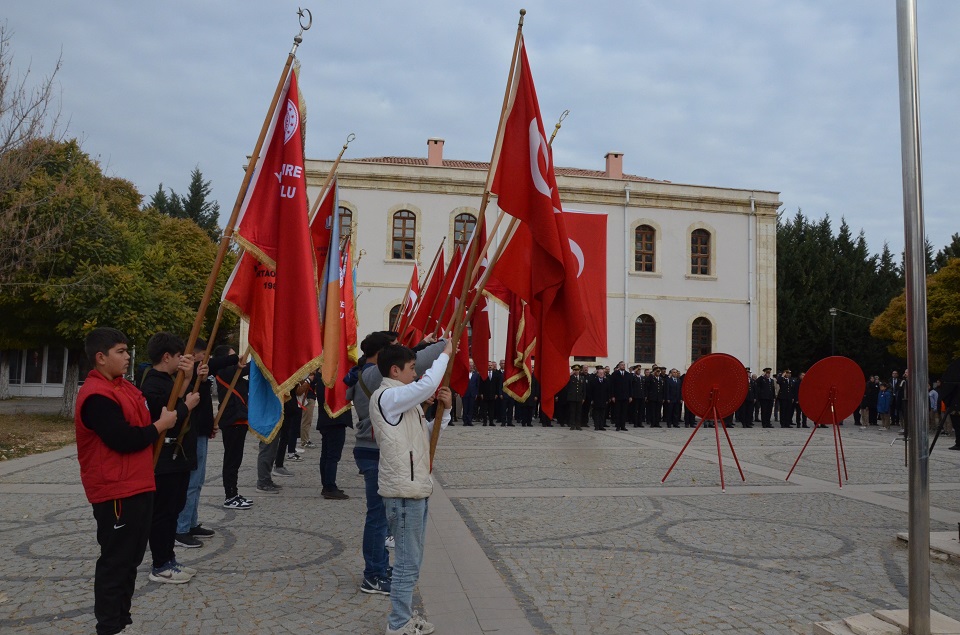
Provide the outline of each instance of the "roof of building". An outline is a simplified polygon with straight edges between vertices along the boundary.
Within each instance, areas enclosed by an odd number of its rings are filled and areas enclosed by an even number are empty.
[[[351,159],[351,162],[388,164],[418,166],[428,166],[428,158],[414,157],[369,157],[365,158]],[[559,176],[569,176],[595,178],[606,178],[606,173],[601,170],[590,170],[577,168],[555,167],[555,174]],[[443,159],[442,163],[443,167],[483,170],[489,170],[489,162],[454,160]],[[668,183],[671,181],[658,180],[637,175],[624,174],[621,180],[632,181]]]

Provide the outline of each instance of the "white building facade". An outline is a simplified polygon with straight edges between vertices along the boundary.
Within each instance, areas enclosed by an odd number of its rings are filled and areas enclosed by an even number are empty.
[[[607,356],[595,358],[598,363],[656,364],[683,370],[704,353],[729,353],[754,369],[776,365],[776,216],[780,203],[777,192],[683,185],[623,174],[621,153],[608,153],[604,171],[556,168],[557,181],[564,208],[607,215]],[[417,256],[424,276],[443,237],[447,261],[477,216],[487,174],[487,163],[443,160],[443,140],[430,139],[427,158],[387,157],[341,161],[338,171],[341,229],[350,231],[354,255],[362,254],[357,270],[357,301],[360,338],[372,331],[389,328],[390,313],[400,305]],[[502,306],[491,307],[491,359],[504,359],[507,312]],[[306,165],[310,199],[316,197],[333,161],[309,160]],[[487,227],[491,229],[498,213],[494,197],[487,209]]]

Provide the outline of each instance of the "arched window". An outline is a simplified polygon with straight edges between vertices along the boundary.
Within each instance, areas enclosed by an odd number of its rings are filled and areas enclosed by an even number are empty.
[[[416,224],[416,217],[414,213],[408,210],[401,210],[394,213],[393,218],[392,259],[415,260]]]
[[[400,313],[401,308],[401,304],[396,304],[390,309],[387,328],[392,330],[398,322],[398,317]]]
[[[342,206],[338,208],[339,230],[341,238],[352,235],[352,211],[348,208]]]
[[[710,232],[704,229],[696,229],[691,234],[691,269],[690,271],[692,275],[710,275],[710,251],[711,247],[710,240],[711,237]]]
[[[653,272],[655,269],[655,229],[649,225],[639,225],[635,231],[635,271],[640,272]]]
[[[454,220],[454,250],[459,246],[465,250],[475,230],[477,223],[477,218],[471,214],[467,213],[461,213],[456,216]]]
[[[656,322],[652,316],[648,314],[642,314],[635,320],[635,353],[634,357],[635,363],[653,363],[655,360],[656,348]]]
[[[707,318],[699,317],[693,320],[691,338],[692,344],[691,361],[695,361],[701,357],[712,353],[712,323]]]

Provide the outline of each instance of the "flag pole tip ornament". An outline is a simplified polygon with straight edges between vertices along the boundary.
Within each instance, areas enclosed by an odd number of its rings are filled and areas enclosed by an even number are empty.
[[[300,26],[300,31],[295,38],[298,44],[302,41],[302,36],[303,32],[309,30],[312,25],[312,12],[308,9],[300,7],[297,12]],[[307,23],[303,23],[305,19]]]
[[[865,378],[859,365],[851,359],[841,356],[832,356],[823,359],[814,364],[806,373],[801,384],[798,399],[800,408],[813,422],[811,433],[790,470],[785,480],[789,480],[796,466],[820,425],[832,425],[839,486],[843,487],[843,477],[848,477],[842,441],[838,424],[854,413],[861,403],[865,387]],[[841,475],[841,461],[844,469]]]
[[[725,485],[720,444],[720,429],[723,431],[742,480],[746,480],[723,419],[731,415],[739,408],[747,394],[749,386],[745,368],[740,361],[730,355],[722,353],[714,353],[700,358],[689,368],[684,379],[682,389],[682,397],[688,408],[701,419],[661,481],[665,481],[703,424],[708,421],[714,423],[721,486],[721,490],[725,492]]]

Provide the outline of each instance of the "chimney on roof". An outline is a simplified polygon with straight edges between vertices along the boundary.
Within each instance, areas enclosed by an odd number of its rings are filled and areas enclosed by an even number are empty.
[[[427,166],[443,166],[443,152],[444,140],[439,138],[429,138],[427,141],[428,149]]]
[[[613,179],[623,179],[623,152],[610,152],[605,155],[606,162],[605,171],[605,177]]]

